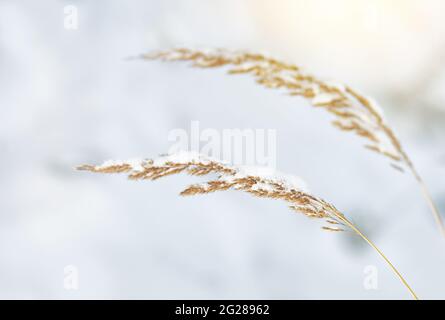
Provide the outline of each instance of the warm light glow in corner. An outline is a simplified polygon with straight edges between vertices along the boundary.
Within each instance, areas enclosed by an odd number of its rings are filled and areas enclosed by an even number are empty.
[[[303,0],[260,1],[252,0],[251,11],[262,39],[265,43],[274,45],[274,49],[284,54],[286,58],[295,58],[306,61],[314,60],[314,65],[324,68],[338,64],[338,68],[347,73],[357,69],[367,74],[369,81],[377,83],[382,77],[396,85],[414,76],[410,73],[433,54],[433,45],[438,45],[436,39],[445,38],[445,28],[440,28],[445,18],[445,1],[441,0]]]

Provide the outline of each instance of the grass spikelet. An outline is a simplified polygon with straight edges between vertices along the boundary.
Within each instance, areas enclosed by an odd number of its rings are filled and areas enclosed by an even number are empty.
[[[153,160],[149,159],[134,161],[109,161],[97,166],[91,165],[83,165],[76,168],[80,170],[101,173],[126,173],[131,180],[154,180],[174,174],[185,173],[192,175],[204,176],[210,174],[215,174],[216,178],[203,183],[193,184],[185,188],[180,194],[186,196],[201,194],[206,194],[218,191],[235,190],[246,192],[256,197],[281,200],[287,203],[291,210],[298,212],[308,217],[322,220],[327,224],[321,229],[331,232],[340,232],[347,230],[354,232],[370,245],[381,256],[416,300],[417,296],[399,272],[382,252],[342,213],[331,204],[307,192],[296,177],[280,175],[272,171],[266,171],[253,168],[246,169],[242,167],[232,166],[218,160],[195,153],[183,152],[176,154],[162,156]]]
[[[255,78],[256,82],[265,87],[286,90],[290,95],[304,97],[315,107],[324,109],[335,117],[333,125],[343,131],[353,132],[367,140],[366,147],[370,150],[378,153],[390,160],[393,168],[403,172],[407,169],[415,178],[441,232],[445,237],[445,226],[425,184],[391,128],[387,125],[380,107],[373,101],[354,90],[349,86],[323,81],[305,73],[297,66],[276,60],[263,55],[244,52],[233,52],[220,49],[207,51],[180,48],[150,53],[142,55],[142,59],[170,61],[190,61],[194,67],[203,68],[212,68],[229,66],[228,74],[249,74]]]

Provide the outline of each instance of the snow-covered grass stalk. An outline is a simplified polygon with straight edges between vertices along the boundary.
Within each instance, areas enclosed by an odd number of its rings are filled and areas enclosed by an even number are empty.
[[[141,55],[142,59],[170,61],[190,61],[194,67],[209,68],[231,66],[228,72],[232,74],[250,74],[255,78],[256,82],[268,88],[274,88],[285,89],[290,95],[301,96],[309,100],[314,107],[322,108],[335,116],[334,125],[341,130],[353,132],[367,140],[365,147],[382,155],[389,159],[393,167],[401,171],[408,170],[413,175],[420,187],[441,232],[445,237],[445,227],[441,217],[424,182],[416,170],[412,162],[402,147],[400,142],[385,121],[382,110],[374,101],[360,94],[348,86],[320,80],[301,71],[299,67],[257,54],[241,52],[233,52],[225,50],[193,50],[181,48]]]
[[[416,300],[417,296],[396,268],[372,241],[367,238],[349,219],[331,204],[318,197],[311,195],[306,189],[305,185],[300,178],[293,176],[280,174],[269,168],[233,166],[221,161],[197,153],[185,152],[175,153],[154,159],[123,161],[108,161],[101,165],[81,165],[77,169],[100,173],[126,173],[131,180],[154,180],[171,175],[178,174],[183,172],[195,176],[202,176],[210,174],[216,174],[216,178],[203,183],[190,185],[179,194],[184,196],[209,193],[218,191],[235,190],[243,191],[254,196],[282,200],[289,204],[290,209],[303,214],[308,217],[324,220],[325,224],[322,228],[327,231],[338,232],[346,230],[352,231],[369,244],[385,261]]]

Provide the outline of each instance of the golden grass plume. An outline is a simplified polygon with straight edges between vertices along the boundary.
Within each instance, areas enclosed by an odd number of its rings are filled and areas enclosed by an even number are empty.
[[[182,173],[186,173],[193,176],[203,176],[216,173],[216,178],[203,183],[194,184],[187,187],[179,194],[186,196],[200,194],[206,194],[218,191],[225,191],[231,189],[245,192],[257,197],[276,199],[286,202],[291,210],[301,213],[310,218],[322,219],[327,224],[321,228],[326,231],[339,232],[346,230],[352,231],[363,239],[381,256],[416,300],[416,295],[401,274],[375,244],[370,240],[342,213],[331,204],[318,197],[311,195],[306,189],[302,180],[296,177],[278,174],[270,169],[250,167],[233,166],[226,163],[200,154],[188,152],[181,152],[174,154],[162,156],[154,160],[150,159],[126,161],[108,161],[101,165],[83,165],[76,168],[80,170],[107,174],[116,173],[126,173],[131,180],[154,180],[171,175]]]
[[[321,80],[311,75],[304,73],[299,67],[259,54],[244,52],[234,52],[222,49],[208,50],[193,50],[185,48],[179,48],[171,50],[161,51],[141,55],[142,59],[170,61],[190,61],[194,67],[205,68],[212,68],[230,66],[228,74],[250,74],[255,78],[256,82],[268,88],[285,89],[290,95],[303,97],[309,100],[314,107],[321,108],[336,116],[332,124],[341,130],[353,132],[367,140],[365,147],[384,156],[390,160],[392,167],[401,171],[409,170],[418,183],[437,224],[445,237],[445,226],[425,184],[391,128],[387,125],[380,107],[371,99],[362,95],[348,86]]]

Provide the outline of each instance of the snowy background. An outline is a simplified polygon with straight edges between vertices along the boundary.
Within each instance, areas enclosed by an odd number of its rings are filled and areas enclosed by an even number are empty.
[[[445,2],[441,0],[335,0],[105,1],[0,1],[0,298],[138,298],[184,298],[385,299],[403,299],[411,297],[379,257],[354,235],[321,232],[317,223],[288,210],[281,202],[257,199],[234,191],[184,199],[176,195],[193,178],[178,176],[155,182],[129,182],[122,176],[105,176],[73,171],[75,165],[106,160],[155,156],[169,149],[168,133],[175,128],[189,129],[191,120],[199,120],[202,128],[260,128],[277,130],[277,169],[304,177],[313,192],[331,202],[353,219],[389,256],[421,298],[445,298],[445,244],[413,179],[390,168],[387,160],[362,148],[363,140],[329,126],[331,117],[322,110],[313,110],[306,101],[257,86],[249,77],[225,75],[223,70],[194,70],[185,65],[125,60],[130,56],[161,48],[181,46],[244,49],[263,52],[297,64],[320,77],[348,83],[377,99],[428,185],[440,210],[445,213]],[[64,267],[73,264],[79,271],[79,290],[64,290]],[[64,6],[76,5],[80,23],[77,30],[64,29]],[[378,268],[378,290],[364,290],[364,269],[370,265]]]

